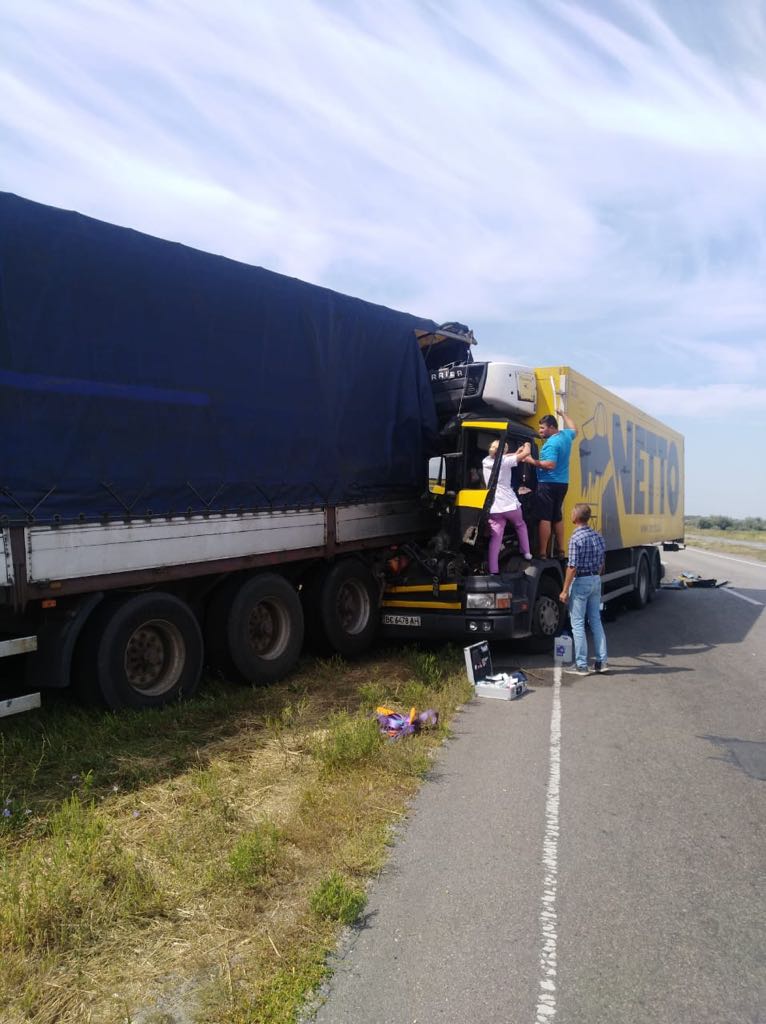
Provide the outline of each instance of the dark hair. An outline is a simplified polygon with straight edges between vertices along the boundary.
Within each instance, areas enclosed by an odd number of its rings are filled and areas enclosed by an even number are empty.
[[[558,422],[556,418],[552,415],[544,415],[539,421],[539,425],[544,426],[552,427],[558,429]]]

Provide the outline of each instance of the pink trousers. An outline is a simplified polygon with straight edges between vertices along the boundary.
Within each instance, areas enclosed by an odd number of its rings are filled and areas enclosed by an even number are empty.
[[[489,525],[491,533],[489,542],[488,559],[489,570],[490,574],[499,574],[499,555],[507,521],[512,524],[516,532],[522,554],[526,555],[530,554],[530,550],[527,527],[524,521],[521,508],[500,513],[493,513],[489,515]]]

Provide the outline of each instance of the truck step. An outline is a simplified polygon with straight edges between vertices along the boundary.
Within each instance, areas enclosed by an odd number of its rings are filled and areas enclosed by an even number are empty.
[[[39,692],[6,699],[0,701],[0,717],[4,717],[41,707],[41,698]]]
[[[28,636],[4,641],[0,641],[0,658],[15,655],[32,652],[37,649],[37,638],[34,636]]]

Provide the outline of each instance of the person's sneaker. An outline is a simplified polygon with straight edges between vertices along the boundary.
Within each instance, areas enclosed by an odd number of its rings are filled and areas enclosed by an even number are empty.
[[[531,553],[527,554],[526,554],[523,556],[525,560],[532,560],[533,557]]]
[[[608,662],[594,661],[594,672],[600,674],[605,674],[609,672]]]
[[[567,674],[579,676],[588,676],[591,674],[590,671],[587,667],[583,668],[579,667],[576,665],[572,665],[572,666],[565,668],[564,671]]]

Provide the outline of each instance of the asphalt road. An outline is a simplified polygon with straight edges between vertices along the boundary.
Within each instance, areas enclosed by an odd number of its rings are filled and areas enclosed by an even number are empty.
[[[766,937],[764,927],[766,736],[764,664],[766,660],[766,565],[690,549],[663,555],[670,577],[684,570],[731,581],[727,589],[660,590],[650,607],[623,613],[607,626],[611,675],[580,678],[562,676],[549,659],[525,657],[509,649],[493,651],[496,670],[522,666],[530,672],[531,692],[519,701],[475,700],[465,709],[397,840],[389,865],[371,890],[366,919],[345,944],[317,1015],[317,1024],[666,1024],[766,1024]]]

